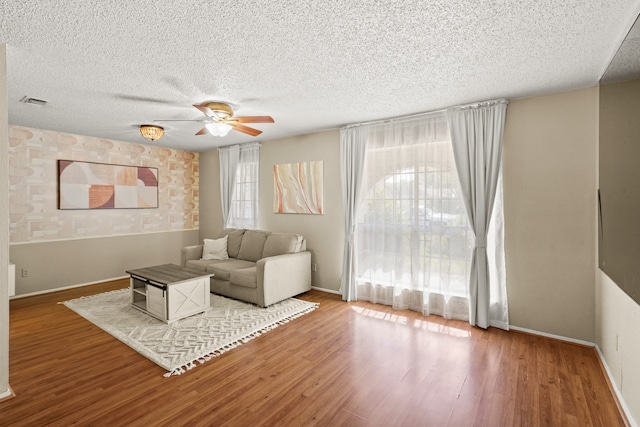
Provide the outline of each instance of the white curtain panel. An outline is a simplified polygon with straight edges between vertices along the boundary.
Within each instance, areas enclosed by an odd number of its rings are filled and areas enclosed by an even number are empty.
[[[506,282],[506,269],[504,245],[504,223],[503,194],[502,171],[500,173],[489,230],[487,236],[487,253],[489,266],[490,288],[490,298],[489,321],[490,326],[497,327],[505,330],[509,330],[508,306]]]
[[[357,249],[354,258],[354,267],[357,299],[390,305],[398,309],[411,309],[427,315],[434,314],[450,319],[469,320],[468,284],[474,235],[468,223],[462,192],[457,177],[446,114],[440,113],[364,125],[360,129],[366,142],[360,202],[357,212],[357,223],[354,242]]]
[[[500,263],[504,258],[503,249],[503,241],[497,241],[502,235],[502,230],[493,230],[494,248],[488,249],[491,221],[494,214],[498,217],[492,226],[502,228],[502,213],[495,214],[495,206],[501,211],[502,202],[494,203],[497,195],[501,195],[501,163],[502,143],[507,104],[505,99],[467,106],[447,110],[453,150],[459,180],[464,197],[464,203],[470,224],[475,236],[473,248],[469,282],[470,303],[469,308],[469,323],[484,328],[495,326],[508,329],[506,286],[504,279],[499,276],[504,274],[504,264],[491,266],[488,251],[494,252],[492,263]],[[502,249],[502,255],[493,251]]]
[[[229,227],[229,222],[232,200],[235,189],[236,173],[239,161],[239,154],[240,150],[238,145],[223,147],[219,149],[220,177],[221,203],[223,221],[223,225],[225,228]]]
[[[345,215],[345,237],[341,291],[343,300],[352,301],[356,299],[356,282],[354,272],[354,257],[356,250],[354,244],[357,219],[357,212],[361,196],[362,180],[366,146],[366,130],[361,126],[340,129],[341,177],[344,213]]]

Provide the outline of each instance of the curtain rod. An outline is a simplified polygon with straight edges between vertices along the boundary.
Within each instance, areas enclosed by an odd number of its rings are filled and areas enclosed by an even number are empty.
[[[217,147],[219,151],[223,149],[229,148],[235,146],[237,146],[241,148],[255,146],[261,146],[261,142],[247,142],[249,143],[235,144],[229,145],[221,147]]]
[[[446,113],[450,109],[457,109],[474,108],[491,105],[499,103],[508,103],[508,100],[504,99],[496,99],[487,101],[477,102],[432,111],[413,114],[404,116],[400,116],[384,119],[351,124],[343,126],[341,129],[347,129],[360,126],[371,125],[380,125],[399,121],[397,122],[433,115],[438,115]]]
[[[441,109],[443,110],[438,110],[427,112],[418,113],[404,116],[398,116],[390,118],[378,120],[364,122],[351,124],[344,126],[340,129],[348,129],[354,127],[369,125],[379,125],[393,122],[397,121],[401,121],[408,120],[425,116],[434,115],[438,115],[446,113],[446,109]]]

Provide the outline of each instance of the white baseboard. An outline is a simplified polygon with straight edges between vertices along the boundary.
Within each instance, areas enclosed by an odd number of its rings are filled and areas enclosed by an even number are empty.
[[[9,386],[8,390],[1,393],[0,394],[0,401],[7,398],[14,397],[15,395],[13,391],[10,386]]]
[[[603,354],[597,344],[594,345],[607,375],[614,391],[622,408],[631,427],[638,427],[638,425],[633,418],[632,414],[625,401],[615,381],[614,377],[607,364]]]
[[[91,282],[78,284],[69,286],[51,289],[24,294],[16,295],[9,298],[10,300],[39,295],[71,289],[101,283],[129,278],[129,275],[122,276],[113,278],[109,278]]]
[[[520,327],[510,325],[510,330],[518,331],[546,337],[595,348],[602,364],[603,365],[607,376],[616,396],[631,427],[638,427],[638,425],[633,418],[630,410],[627,405],[621,392],[618,387],[605,359],[604,356],[599,347],[596,343],[566,337],[547,333]]]
[[[324,288],[316,287],[312,286],[311,289],[323,292],[339,295],[342,295],[341,292]]]
[[[529,329],[510,325],[508,329],[523,332],[555,339],[582,345],[591,347],[595,347],[596,345],[595,343],[587,341],[551,334]]]

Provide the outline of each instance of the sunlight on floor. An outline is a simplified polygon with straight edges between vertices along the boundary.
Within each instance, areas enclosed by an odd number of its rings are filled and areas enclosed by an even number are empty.
[[[444,334],[455,337],[466,338],[471,338],[471,332],[467,330],[451,326],[430,322],[425,316],[425,320],[416,319],[411,322],[409,317],[405,316],[372,309],[355,306],[350,307],[356,312],[361,315],[377,319],[395,323],[407,325],[437,333]]]

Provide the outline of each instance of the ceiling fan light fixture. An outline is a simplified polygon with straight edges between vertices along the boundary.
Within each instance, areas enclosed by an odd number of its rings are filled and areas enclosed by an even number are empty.
[[[210,123],[205,125],[206,129],[210,132],[209,133],[215,136],[222,137],[227,135],[232,128],[233,127],[228,124],[224,123],[220,123],[214,122],[215,123]]]
[[[154,125],[140,125],[140,132],[143,137],[152,141],[159,140],[164,134],[164,128]]]

